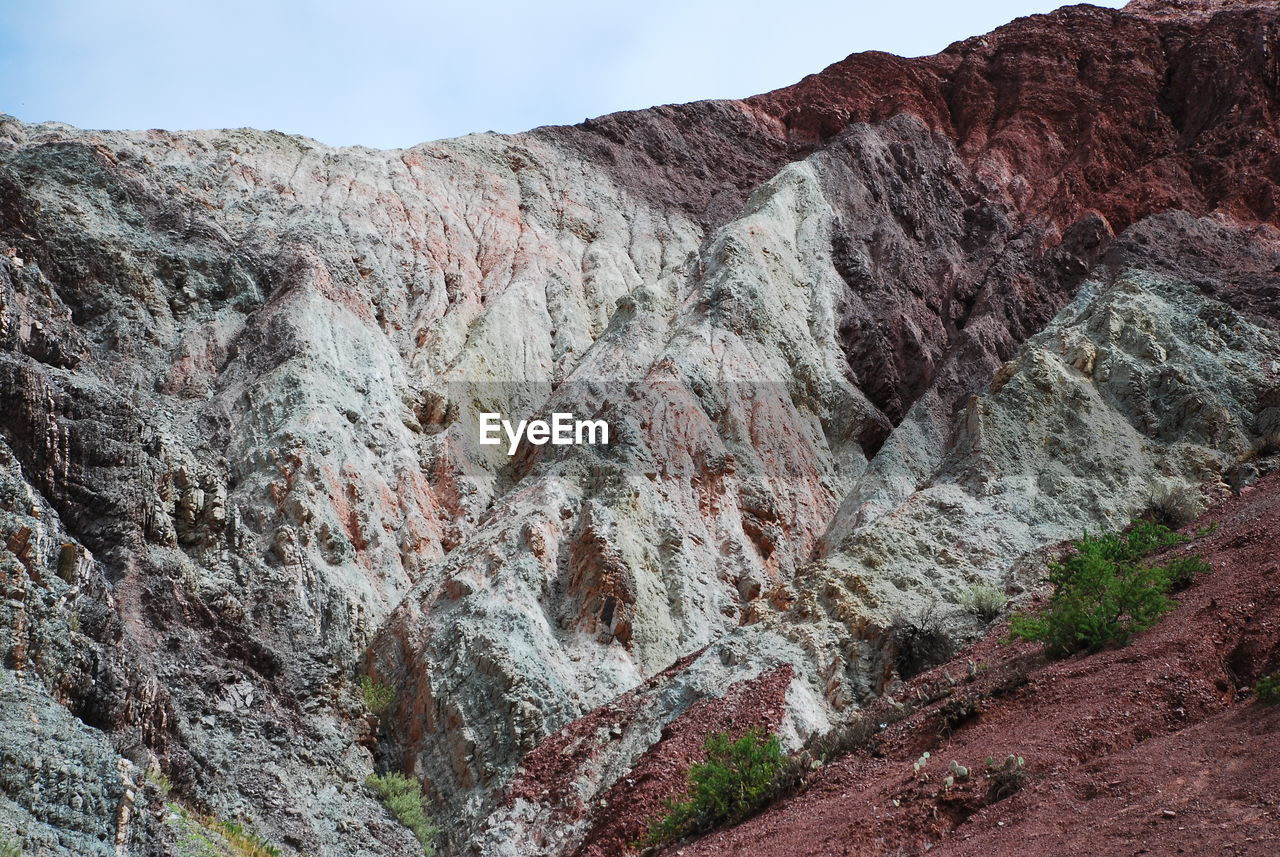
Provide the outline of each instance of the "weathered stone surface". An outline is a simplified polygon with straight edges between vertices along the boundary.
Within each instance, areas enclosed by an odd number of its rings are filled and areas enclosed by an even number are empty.
[[[794,670],[787,720],[774,726],[795,744],[845,715],[853,704],[893,688],[908,666],[892,628],[929,612],[950,635],[961,640],[979,630],[958,602],[965,591],[978,582],[1016,593],[1036,580],[1028,560],[1040,549],[1086,531],[1110,530],[1151,509],[1187,520],[1230,490],[1229,483],[1253,459],[1258,436],[1254,427],[1262,405],[1274,399],[1280,363],[1280,337],[1260,319],[1252,322],[1184,281],[1126,265],[1117,251],[1115,273],[1086,281],[1074,301],[997,373],[989,390],[969,398],[955,415],[944,453],[912,491],[895,495],[897,476],[918,473],[915,446],[888,443],[850,494],[824,541],[823,558],[802,567],[785,585],[784,610],[759,603],[745,626],[729,631],[688,663],[652,680],[621,738],[607,741],[563,778],[589,795],[612,787],[652,751],[662,725],[679,720],[690,703],[782,665]],[[477,850],[491,854],[570,853],[588,830],[607,822],[607,807],[535,799],[516,792],[485,823],[492,836]],[[1150,225],[1171,248],[1196,221],[1178,215]]]
[[[106,737],[71,715],[39,684],[8,670],[0,671],[0,727],[6,737],[0,752],[0,841],[24,843],[30,854],[116,855],[118,846],[144,848],[156,831],[147,829],[149,820],[137,818],[134,804],[140,789],[140,771],[128,760],[119,756]]]
[[[598,801],[627,793],[626,772],[663,758],[663,729],[691,730],[729,688],[770,687],[768,721],[794,746],[910,672],[890,631],[897,618],[936,606],[948,642],[979,631],[948,606],[979,580],[1019,589],[1036,551],[1085,527],[1113,526],[1154,503],[1183,514],[1262,471],[1279,424],[1280,236],[1276,229],[1277,11],[1261,4],[1186,2],[1113,11],[1079,6],[1023,20],[925,59],[859,54],[787,89],[748,100],[656,108],[512,136],[486,134],[383,153],[252,131],[115,133],[0,122],[0,631],[7,667],[22,670],[23,701],[52,723],[105,795],[118,758],[172,779],[175,800],[225,818],[242,816],[287,850],[316,855],[407,853],[413,842],[360,783],[377,765],[422,777],[448,853],[565,854],[610,842]],[[521,418],[561,411],[608,419],[617,436],[608,447],[477,446],[480,411]],[[53,854],[75,854],[118,835],[118,817],[93,810],[77,815],[75,839],[40,841]],[[140,853],[168,848],[164,805],[148,798],[129,834]],[[397,692],[379,717],[366,710],[355,682],[365,670]],[[0,821],[55,818],[43,797],[0,807]],[[4,777],[33,763],[26,744],[5,761]]]

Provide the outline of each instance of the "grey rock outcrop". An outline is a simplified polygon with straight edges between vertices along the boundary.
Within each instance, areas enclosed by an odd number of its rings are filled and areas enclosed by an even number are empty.
[[[1146,2],[1125,13],[1081,7],[1022,22],[920,61],[860,54],[790,88],[755,99],[657,108],[517,135],[477,135],[384,153],[259,132],[97,132],[0,120],[0,657],[0,723],[23,734],[0,754],[0,827],[42,854],[168,854],[185,833],[175,819],[240,820],[292,854],[409,854],[419,846],[363,785],[373,771],[402,770],[422,780],[445,854],[598,854],[609,803],[689,712],[758,695],[789,747],[831,726],[921,666],[894,629],[928,611],[946,647],[981,630],[955,606],[975,583],[1023,593],[1045,548],[1084,529],[1112,528],[1147,510],[1183,517],[1270,467],[1280,426],[1280,243],[1268,151],[1275,138],[1274,13],[1225,2],[1166,17]],[[609,446],[478,445],[479,413],[540,418],[558,410],[610,422]],[[1191,71],[1204,66],[1230,84],[1231,107],[1205,95]],[[385,711],[361,698],[361,675],[395,691]],[[1110,62],[1117,38],[1133,50]]]

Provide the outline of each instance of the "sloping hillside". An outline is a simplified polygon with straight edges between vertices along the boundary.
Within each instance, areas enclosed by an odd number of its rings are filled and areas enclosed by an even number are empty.
[[[172,854],[184,835],[174,805],[210,822],[239,819],[290,854],[412,854],[419,844],[363,783],[372,772],[402,772],[422,784],[444,854],[567,855],[607,841],[636,771],[677,783],[675,760],[717,724],[753,721],[777,730],[790,750],[843,723],[987,628],[955,607],[976,584],[1020,595],[1034,582],[1040,551],[1083,530],[1115,528],[1154,506],[1188,519],[1266,473],[1280,428],[1280,10],[1248,0],[1138,0],[1121,11],[1080,5],[1025,19],[918,59],[859,53],[786,89],[748,99],[653,108],[514,135],[481,134],[391,151],[337,149],[268,131],[101,132],[0,118],[0,721],[14,740],[0,750],[0,823],[39,855]],[[609,446],[480,445],[481,413],[518,420],[569,412],[613,427]],[[935,649],[909,658],[897,629],[926,615],[940,617]]]
[[[1261,704],[1250,690],[1260,678],[1280,671],[1280,563],[1273,543],[1280,521],[1280,477],[1273,474],[1185,528],[1192,541],[1173,553],[1197,552],[1210,562],[1214,571],[1177,597],[1179,608],[1128,646],[1059,661],[1046,660],[1038,644],[1000,644],[1006,628],[999,627],[948,663],[895,689],[893,700],[919,707],[915,714],[881,731],[867,746],[829,765],[813,777],[806,790],[732,830],[706,837],[671,852],[686,855],[913,855],[1082,855],[1175,854],[1270,855],[1280,842],[1280,705]],[[1022,789],[1004,798],[994,794],[987,759],[999,767],[1010,753],[1024,758],[1027,777]],[[970,778],[947,789],[942,786],[953,758],[970,770]],[[927,750],[932,756],[920,773],[911,766]],[[948,695],[921,706],[941,686]]]

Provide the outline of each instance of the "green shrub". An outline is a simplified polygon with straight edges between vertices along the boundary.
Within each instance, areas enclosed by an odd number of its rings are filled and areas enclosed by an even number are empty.
[[[1209,573],[1212,569],[1211,565],[1198,555],[1173,559],[1163,567],[1169,583],[1169,591],[1178,592],[1188,588],[1199,575]]]
[[[384,713],[396,700],[395,690],[390,686],[377,681],[367,674],[360,678],[360,686],[361,694],[365,704],[369,711],[377,715]]]
[[[1165,593],[1189,584],[1196,575],[1211,569],[1199,556],[1180,558],[1162,566],[1143,565],[1141,560],[1151,553],[1186,540],[1163,525],[1140,520],[1126,532],[1095,536],[1086,535],[1073,544],[1074,553],[1061,562],[1050,563],[1047,579],[1055,588],[1043,613],[1015,615],[1010,623],[1011,638],[1043,642],[1050,654],[1065,655],[1084,650],[1093,651],[1111,643],[1126,643],[1134,634],[1150,627],[1176,604]]]
[[[429,857],[434,854],[433,841],[439,830],[426,815],[420,783],[416,780],[398,773],[389,773],[382,775],[372,775],[366,779],[366,785],[376,793],[382,803],[397,820],[414,834],[422,848],[423,854]]]
[[[23,857],[23,850],[20,844],[10,839],[0,839],[0,857]]]
[[[178,836],[177,849],[178,857],[281,857],[281,850],[255,831],[248,828],[241,822],[224,820],[215,816],[197,814],[176,803],[167,803],[171,815],[169,823],[177,829]]]
[[[998,617],[1004,608],[1008,599],[1002,591],[994,587],[984,584],[976,584],[960,596],[960,604],[968,612],[984,623],[989,623]]]
[[[1136,562],[1153,553],[1186,541],[1183,536],[1161,523],[1147,520],[1134,520],[1126,530],[1095,537],[1084,536],[1084,541],[1096,546],[1096,550],[1102,555],[1117,562]]]
[[[1262,678],[1258,680],[1255,690],[1259,701],[1268,704],[1273,704],[1280,703],[1280,674],[1273,674]]]
[[[216,822],[216,828],[233,850],[231,852],[239,857],[280,857],[281,850],[255,831],[251,830],[238,821],[222,820]]]
[[[172,790],[172,783],[169,777],[158,769],[149,769],[146,773],[146,781],[156,787],[162,796],[168,796]]]
[[[705,761],[692,765],[688,773],[687,797],[683,800],[668,802],[666,814],[653,821],[641,846],[656,846],[724,825],[737,823],[757,812],[777,796],[787,766],[778,737],[752,728],[734,742],[724,732],[709,736],[704,743]]]

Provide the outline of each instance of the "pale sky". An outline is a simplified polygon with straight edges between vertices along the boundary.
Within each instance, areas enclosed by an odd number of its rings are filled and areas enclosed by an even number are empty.
[[[164,128],[172,130],[246,126],[304,134],[333,145],[360,144],[390,148],[483,130],[514,132],[545,124],[568,124],[618,110],[710,98],[743,97],[787,85],[853,52],[874,49],[910,56],[934,53],[963,38],[984,33],[1020,15],[1051,10],[1061,4],[1048,0],[848,0],[842,3],[811,0],[641,0],[627,4],[593,0],[459,2],[379,0],[0,0],[0,110],[28,121],[57,120],[88,128]],[[1120,7],[1124,0],[1097,0],[1096,5]]]

